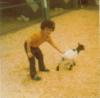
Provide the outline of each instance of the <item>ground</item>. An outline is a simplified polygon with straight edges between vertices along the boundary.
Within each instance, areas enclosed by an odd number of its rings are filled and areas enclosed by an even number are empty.
[[[61,58],[59,53],[55,50],[47,43],[42,44],[41,47],[42,50],[44,55],[46,65],[50,70],[51,71],[47,73],[39,72],[38,70],[38,74],[42,77],[42,80],[37,82],[38,81],[33,81],[29,76],[29,66],[28,62],[24,49],[23,45],[26,38],[28,36],[33,32],[36,31],[37,33],[40,24],[33,25],[13,33],[8,33],[10,34],[0,36],[0,80],[0,93],[1,97],[0,98],[100,98],[100,93],[99,82],[100,78],[99,63],[100,65],[99,56],[99,41],[98,24],[99,26],[98,19],[99,17],[98,10],[84,9],[77,9],[79,10],[74,10],[62,15],[53,18],[56,24],[56,29],[52,36],[53,39],[59,48],[64,51],[76,47],[78,42],[79,42],[85,45],[85,51],[80,54],[81,55],[76,58],[76,65],[73,69],[72,71],[64,70],[57,72],[55,69]]]

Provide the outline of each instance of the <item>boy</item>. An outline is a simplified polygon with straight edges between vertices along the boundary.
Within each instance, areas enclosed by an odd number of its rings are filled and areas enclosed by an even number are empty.
[[[39,47],[42,43],[46,42],[46,41],[50,44],[57,50],[62,54],[62,51],[59,50],[54,43],[51,38],[50,35],[54,30],[55,28],[55,23],[53,21],[49,20],[44,20],[41,24],[41,30],[42,31],[35,33],[26,40],[24,45],[26,53],[27,53],[28,58],[30,65],[30,74],[31,78],[35,80],[39,80],[41,79],[37,74],[35,64],[35,58],[38,59],[39,69],[41,71],[47,72],[50,70],[46,69],[44,62],[43,54],[42,53]]]

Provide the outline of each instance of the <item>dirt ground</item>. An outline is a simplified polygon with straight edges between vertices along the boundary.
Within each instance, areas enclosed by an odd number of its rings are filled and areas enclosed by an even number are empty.
[[[42,77],[42,80],[37,82],[30,79],[29,74],[29,66],[28,62],[23,46],[24,41],[31,33],[35,31],[37,32],[40,24],[33,25],[29,27],[23,29],[14,33],[10,33],[6,35],[2,36],[0,36],[0,85],[0,98],[100,98],[100,90],[99,86],[100,80],[100,73],[99,68],[100,70],[99,43],[99,35],[98,31],[99,21],[98,22],[99,15],[98,10],[93,10],[79,9],[81,10],[76,10],[68,12],[67,13],[54,18],[52,19],[55,21],[56,25],[56,29],[52,36],[53,39],[59,48],[64,51],[76,47],[78,42],[83,43],[85,46],[85,51],[80,54],[81,55],[76,58],[76,65],[73,69],[72,71],[64,70],[57,72],[55,69],[61,58],[59,53],[55,50],[47,43],[42,44],[41,46],[42,52],[43,50],[46,65],[50,70],[51,71],[47,73],[39,72],[38,70],[38,74]]]

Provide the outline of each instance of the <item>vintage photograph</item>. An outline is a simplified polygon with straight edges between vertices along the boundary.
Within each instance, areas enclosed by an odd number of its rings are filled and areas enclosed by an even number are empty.
[[[99,20],[99,0],[0,0],[0,98],[100,98],[100,43]]]

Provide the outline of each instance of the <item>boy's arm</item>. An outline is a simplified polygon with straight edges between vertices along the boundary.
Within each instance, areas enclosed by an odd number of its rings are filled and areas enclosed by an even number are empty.
[[[54,43],[51,38],[52,37],[48,37],[48,40],[47,40],[50,45],[52,45],[62,56],[63,53]]]
[[[30,46],[31,39],[27,39],[27,51],[28,57],[32,57],[33,56],[31,50],[31,44]]]

